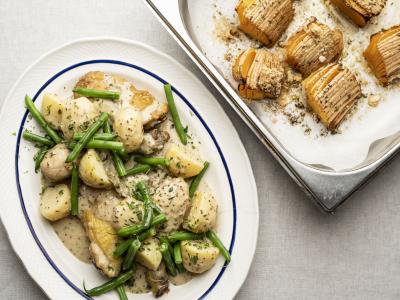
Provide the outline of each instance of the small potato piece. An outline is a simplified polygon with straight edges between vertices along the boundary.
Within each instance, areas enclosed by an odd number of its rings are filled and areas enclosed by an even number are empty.
[[[40,212],[43,217],[51,221],[56,221],[61,219],[69,215],[70,209],[70,200],[71,196],[69,187],[65,184],[60,184],[53,187],[47,187],[44,191],[41,196],[40,203]]]
[[[189,241],[181,241],[180,244],[182,257],[184,266],[187,271],[194,273],[199,274],[204,272],[212,268],[216,261],[220,252],[218,248],[214,246],[209,240],[191,240]]]
[[[89,149],[86,153],[82,158],[79,165],[79,174],[84,183],[92,187],[102,189],[107,189],[112,187],[112,184],[107,175],[103,164],[97,152],[93,149]]]
[[[91,101],[84,97],[82,97],[75,99],[69,99],[65,104],[62,114],[61,124],[60,127],[66,138],[71,139],[76,132],[84,132],[89,127],[93,124],[99,115],[99,112],[95,104],[94,105]]]
[[[196,233],[201,233],[206,232],[214,227],[216,222],[218,205],[216,200],[214,196],[209,192],[205,192],[197,191],[194,195],[192,202],[192,206],[189,213],[186,218],[183,224],[183,228]]]
[[[240,23],[239,28],[251,37],[256,39],[268,47],[272,47],[287,28],[294,16],[294,10],[292,0],[241,0],[236,8]]]
[[[233,75],[236,81],[246,81],[249,71],[254,60],[256,55],[256,51],[254,48],[250,48],[240,53],[235,62],[233,69]]]
[[[159,243],[158,239],[154,238],[150,238],[144,241],[143,241],[141,246],[137,253],[135,258],[137,262],[138,262],[147,268],[154,271],[157,270],[160,264],[162,259],[162,255],[160,251],[159,250]]]
[[[377,33],[371,36],[371,40],[369,46],[364,52],[364,56],[373,72],[383,86],[386,86],[400,79],[400,24],[389,29]]]
[[[41,108],[44,119],[50,124],[50,126],[56,129],[60,129],[61,122],[62,118],[62,114],[64,107],[62,103],[59,100],[56,95],[47,93],[43,95]]]
[[[65,144],[57,144],[51,149],[47,152],[45,156],[40,165],[41,172],[46,178],[52,182],[58,182],[63,180],[71,176],[72,164],[68,163],[65,163],[65,161],[70,152],[70,151]]]
[[[204,164],[200,158],[198,154],[193,151],[187,146],[180,144],[170,144],[166,152],[166,156],[170,161],[168,168],[170,172],[174,175],[178,177],[189,178],[194,176],[200,173],[203,168]]]
[[[127,152],[131,152],[139,148],[143,140],[144,129],[143,128],[141,113],[135,109],[131,107],[125,107],[127,108],[122,108],[116,116],[113,126],[115,131],[120,139],[122,141]]]
[[[144,207],[143,202],[132,199],[125,199],[116,205],[113,209],[113,221],[114,227],[119,228],[132,225],[138,224],[141,222],[144,211]]]

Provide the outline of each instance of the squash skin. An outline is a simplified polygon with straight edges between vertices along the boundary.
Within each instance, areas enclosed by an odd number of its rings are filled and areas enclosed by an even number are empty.
[[[277,41],[288,27],[294,16],[294,10],[292,0],[241,0],[236,7],[236,11],[238,15],[240,23],[239,28],[246,34],[262,43],[268,47],[272,47]]]
[[[279,97],[285,77],[284,68],[278,56],[264,49],[256,49],[250,48],[238,55],[233,68],[233,75],[236,80],[240,81],[238,88],[239,95],[243,98],[253,100],[261,100],[267,98],[275,98]]]
[[[353,73],[349,69],[345,68],[339,64],[333,63],[319,69],[313,73],[306,79],[303,82],[303,86],[307,96],[307,103],[325,126],[332,131],[337,128],[354,105],[361,96],[361,87]]]
[[[286,54],[286,61],[292,68],[300,72],[303,76],[307,76],[321,67],[328,64],[336,61],[340,56],[343,51],[343,36],[341,31],[337,29],[333,30],[326,25],[318,22],[316,18],[312,17],[306,25],[302,27],[299,31],[290,37],[285,48]]]
[[[372,17],[377,16],[381,13],[386,4],[387,0],[377,0],[372,2],[367,0],[332,0],[332,3],[342,12],[348,17],[356,24],[360,27],[364,27]]]
[[[369,66],[379,81],[383,86],[387,86],[400,78],[400,25],[398,25],[385,30],[383,30],[371,36],[370,43],[369,45],[363,54]]]

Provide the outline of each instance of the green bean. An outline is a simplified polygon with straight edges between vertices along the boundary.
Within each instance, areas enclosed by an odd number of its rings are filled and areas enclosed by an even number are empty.
[[[48,150],[48,148],[47,146],[43,146],[43,147],[39,149],[39,151],[35,154],[34,158],[35,166],[35,173],[37,173],[40,168],[40,165],[46,154]]]
[[[178,273],[182,273],[186,272],[186,270],[183,265],[184,264],[176,264],[176,266]]]
[[[27,95],[25,97],[25,104],[32,116],[47,133],[52,139],[55,143],[60,143],[62,139],[61,138],[54,129],[51,128],[45,120],[44,118],[34,104],[31,98]]]
[[[134,261],[135,256],[141,245],[141,242],[138,240],[136,239],[132,241],[127,253],[124,259],[122,266],[122,270],[125,271],[132,269]]]
[[[192,198],[199,185],[201,180],[204,175],[210,164],[210,163],[206,161],[204,164],[204,166],[200,173],[194,177],[190,185],[189,190],[189,197]]]
[[[156,235],[156,230],[154,226],[151,227],[147,230],[143,232],[138,236],[138,240],[141,241],[143,241]]]
[[[141,194],[142,199],[145,204],[151,202],[151,199],[149,191],[147,186],[145,182],[143,181],[141,181],[136,184],[136,188],[139,192],[140,196]]]
[[[119,150],[118,153],[121,158],[125,161],[129,159],[130,156],[126,151],[124,147],[123,149]]]
[[[99,149],[110,150],[114,150],[118,151],[118,150],[123,148],[123,144],[120,142],[113,141],[97,140],[90,140],[84,147],[84,148],[91,149]],[[79,143],[74,141],[73,142],[69,142],[68,145],[69,148],[72,149]]]
[[[111,152],[114,165],[119,177],[122,177],[126,175],[126,170],[123,162],[116,150],[112,150]],[[105,122],[103,126],[103,130],[105,133],[106,134],[112,134],[111,132],[111,128],[109,122]]]
[[[174,263],[168,249],[168,245],[165,243],[161,243],[159,249],[161,253],[165,264],[169,272],[172,276],[176,276],[177,275],[177,271]]]
[[[106,122],[108,118],[108,114],[103,112],[95,123],[90,126],[88,130],[84,133],[84,135],[77,143],[71,152],[68,156],[66,160],[67,163],[75,160],[83,149],[92,138],[95,133],[99,130],[99,128],[103,126],[104,122]],[[102,141],[102,142],[106,143],[108,142],[106,141]],[[99,142],[101,141],[93,141],[95,142]]]
[[[94,140],[98,140],[111,141],[115,139],[116,135],[117,134],[109,133],[96,133],[93,137]],[[73,140],[77,141],[81,139],[83,137],[84,133],[85,132],[78,132],[80,133],[75,133],[73,137]]]
[[[169,241],[167,237],[165,236],[159,236],[158,238],[160,241],[160,243],[166,243],[168,245],[168,249],[172,258],[173,254],[174,256],[174,250]]]
[[[120,95],[120,93],[112,91],[105,90],[101,90],[85,88],[78,87],[78,88],[73,89],[73,93],[74,92],[81,95],[86,97],[99,98],[104,99],[115,100],[119,99]]]
[[[145,229],[149,228],[153,219],[153,210],[150,204],[151,203],[145,203],[144,206],[144,215],[143,219],[142,224]]]
[[[139,192],[144,203],[144,209],[145,209],[143,221],[143,226],[147,228],[150,226],[153,217],[153,213],[152,202],[149,192],[149,191],[146,185],[142,180],[141,182],[137,183],[136,188]]]
[[[169,235],[168,236],[168,240],[172,243],[174,243],[178,241],[191,240],[198,240],[203,239],[204,235],[202,234],[198,234],[190,232],[184,231],[178,231],[174,232]]]
[[[108,292],[123,284],[131,278],[132,278],[134,274],[134,270],[130,270],[109,281],[97,287],[87,290],[85,286],[85,283],[83,283],[85,292],[89,296],[98,296]]]
[[[135,160],[137,162],[143,164],[154,166],[159,166],[157,165],[164,166],[168,166],[169,164],[169,159],[168,159],[164,157],[136,157]]]
[[[122,300],[128,300],[128,298],[124,288],[124,287],[123,283],[122,285],[118,286],[116,289],[119,296],[119,299]]]
[[[117,233],[119,236],[124,237],[135,235],[136,235],[146,230],[146,228],[141,224],[137,225],[133,225],[120,228]],[[160,215],[155,216],[152,221],[150,226],[155,226],[162,223],[167,221],[167,217],[163,214],[158,214]]]
[[[54,144],[53,140],[51,140],[47,138],[30,132],[26,130],[23,131],[22,137],[26,140],[33,142],[35,142],[42,145],[53,146]]]
[[[135,175],[137,174],[144,173],[148,172],[151,168],[151,166],[147,165],[142,165],[140,164],[130,169],[126,170],[126,174],[125,176]]]
[[[79,177],[78,170],[78,165],[75,163],[73,163],[72,173],[71,178],[71,215],[74,216],[78,216],[79,211],[78,198],[78,175]]]
[[[182,144],[186,145],[187,143],[187,133],[181,122],[179,115],[177,111],[172,92],[171,85],[167,83],[164,87],[165,92],[169,108],[176,131],[179,137]]]
[[[206,233],[207,238],[212,242],[214,246],[218,248],[228,264],[231,260],[231,257],[229,252],[225,246],[223,245],[222,241],[221,241],[213,230],[211,230]]]
[[[181,254],[180,243],[178,242],[179,243],[175,243],[173,248],[174,250],[174,260],[176,264],[182,264],[182,258]]]
[[[113,253],[114,258],[115,257],[119,257],[128,250],[129,246],[130,246],[134,239],[135,238],[131,238],[122,242],[118,245]]]

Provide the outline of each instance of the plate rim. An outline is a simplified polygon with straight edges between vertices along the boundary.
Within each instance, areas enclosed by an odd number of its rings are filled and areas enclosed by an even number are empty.
[[[152,52],[156,55],[168,60],[179,68],[181,72],[186,73],[195,84],[200,88],[208,90],[200,80],[195,76],[185,67],[166,54],[144,43],[121,38],[109,37],[80,38],[64,44],[49,51],[42,55],[26,68],[19,77],[8,92],[0,112],[0,119],[4,115],[11,96],[19,86],[24,77],[38,64],[48,57],[69,46],[79,46],[79,44],[91,42],[113,42],[127,44],[133,46],[138,46],[148,51]],[[246,167],[251,175],[250,182],[255,198],[254,205],[255,203],[256,225],[256,232],[258,233],[259,223],[258,193],[252,168],[246,151],[235,128],[236,137],[239,141],[241,153],[244,157],[246,162]],[[23,260],[18,250],[14,246],[13,241],[10,237],[11,232],[3,220],[2,214],[0,214],[3,223],[9,240],[13,250],[21,261],[26,270],[29,275],[47,295],[49,295],[42,284],[30,271]],[[250,263],[245,271],[243,279],[241,283],[235,290],[235,295],[245,280],[249,271],[256,249],[258,238],[258,234],[257,235],[251,248],[252,250]],[[211,131],[199,113],[197,116],[210,135],[219,151],[223,162],[225,164],[225,159],[219,146]],[[231,180],[228,168],[225,166],[230,184],[232,195],[234,215],[236,216],[234,199],[235,195],[234,186]],[[163,81],[164,79],[156,74],[139,65],[135,65],[142,69],[149,75],[156,79]],[[215,280],[202,296],[206,296],[217,283],[223,272],[220,272]],[[191,104],[178,90],[176,90],[181,98],[192,109],[197,113],[196,109]],[[217,100],[213,97],[218,105],[225,115],[230,126],[234,127],[231,121]],[[67,69],[71,69],[71,65],[64,68],[51,77],[50,81],[60,73],[66,72]],[[233,227],[231,246],[233,246],[235,238],[235,223]],[[47,260],[45,249],[40,249]],[[16,175],[18,174],[18,167],[14,170]],[[25,117],[20,124],[22,129]],[[15,168],[19,159],[15,159]],[[63,277],[64,283],[70,284]],[[12,148],[18,149],[18,143],[19,139],[17,139],[17,147]],[[20,201],[23,201],[22,196],[20,195]],[[52,266],[54,270],[58,273],[57,269]],[[74,65],[82,64],[81,61]],[[41,92],[39,88],[37,95]],[[18,153],[14,151],[14,155],[17,155]],[[27,222],[29,227],[28,219],[25,218]],[[32,232],[28,232],[33,236]]]

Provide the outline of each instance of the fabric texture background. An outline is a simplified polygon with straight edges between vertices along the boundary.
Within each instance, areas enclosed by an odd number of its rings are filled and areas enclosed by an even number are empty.
[[[260,225],[258,248],[249,274],[236,299],[350,299],[355,300],[400,299],[400,190],[399,183],[400,159],[397,159],[367,186],[346,202],[334,216],[323,215],[301,191],[216,91],[140,0],[74,0],[64,1],[26,0],[22,1],[0,0],[0,103],[2,103],[9,89],[25,68],[45,52],[64,43],[81,37],[98,36],[116,36],[144,42],[172,56],[197,76],[215,94],[236,127],[246,148],[252,164],[258,187],[260,211]],[[45,299],[45,295],[29,276],[11,248],[4,228],[0,223],[0,299]]]

